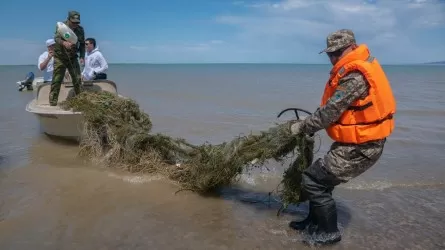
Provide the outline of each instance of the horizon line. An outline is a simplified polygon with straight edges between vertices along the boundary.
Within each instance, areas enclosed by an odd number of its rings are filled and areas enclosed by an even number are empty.
[[[146,62],[148,63],[129,62],[131,63],[125,62],[110,62],[109,65],[197,65],[220,64],[260,64],[285,65],[283,64],[290,65],[332,65],[329,63],[308,63],[286,62],[213,62],[193,63],[194,62],[187,63],[183,63],[179,62],[175,63],[154,63]],[[382,66],[386,65],[393,66],[397,66],[420,65],[433,65],[437,63],[426,62],[428,63],[389,63],[381,64]],[[0,64],[0,66],[35,66],[35,64]]]

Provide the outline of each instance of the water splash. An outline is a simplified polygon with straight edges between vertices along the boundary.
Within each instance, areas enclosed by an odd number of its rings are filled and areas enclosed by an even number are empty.
[[[436,187],[445,187],[445,182],[429,182],[431,183],[423,182],[399,183],[395,183],[388,181],[377,181],[373,182],[358,182],[345,184],[340,187],[343,188],[351,190],[383,190],[393,188],[400,188],[421,187],[429,188]]]
[[[114,178],[121,179],[122,181],[134,184],[139,184],[146,183],[154,181],[161,180],[162,178],[162,176],[154,175],[156,176],[142,175],[120,175],[113,173],[108,173],[108,176]]]

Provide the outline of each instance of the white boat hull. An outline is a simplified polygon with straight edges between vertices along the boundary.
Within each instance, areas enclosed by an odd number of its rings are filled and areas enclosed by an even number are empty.
[[[44,83],[37,88],[37,94],[35,98],[27,104],[26,111],[34,114],[38,119],[40,126],[44,133],[53,136],[79,140],[83,132],[83,116],[81,112],[74,112],[70,110],[64,110],[59,105],[55,106],[49,106],[49,97],[50,83]],[[91,90],[98,91],[105,91],[117,94],[117,91],[115,83],[111,81],[104,80],[100,81],[95,81],[84,83],[84,87],[85,91]],[[73,94],[73,89],[70,83],[63,83],[60,91],[58,101],[59,103],[65,100],[69,95]],[[118,96],[125,98],[119,95]]]
[[[54,136],[62,137],[72,139],[79,139],[83,130],[82,115],[48,115],[50,116],[42,115],[37,115],[38,119],[39,119],[41,128],[43,129],[44,133]]]
[[[83,118],[82,113],[78,112],[66,111],[64,112],[56,106],[55,107],[47,105],[36,109],[35,100],[33,100],[27,105],[26,110],[27,111],[35,114],[38,119],[40,126],[44,133],[52,136],[63,137],[69,139],[79,139],[83,130]]]
[[[32,84],[35,91],[39,85],[40,86],[44,82],[43,77],[37,77],[33,80]]]

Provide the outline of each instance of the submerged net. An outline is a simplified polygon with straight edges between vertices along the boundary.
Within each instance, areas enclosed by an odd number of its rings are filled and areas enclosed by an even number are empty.
[[[236,137],[232,141],[214,145],[207,143],[200,145],[193,145],[180,138],[173,138],[159,133],[155,134],[150,133],[152,126],[149,115],[143,112],[135,101],[106,92],[83,92],[61,104],[63,109],[83,112],[84,117],[83,134],[80,143],[80,154],[109,167],[119,167],[131,172],[155,173],[164,175],[180,184],[182,188],[204,193],[232,184],[242,172],[254,167],[260,167],[268,160],[272,159],[278,162],[284,162],[289,154],[297,152],[297,158],[284,173],[282,184],[284,189],[280,194],[284,206],[298,203],[302,171],[312,163],[313,155],[313,140],[305,136],[299,136],[291,135],[289,130],[290,122],[280,124],[258,134],[252,134]]]

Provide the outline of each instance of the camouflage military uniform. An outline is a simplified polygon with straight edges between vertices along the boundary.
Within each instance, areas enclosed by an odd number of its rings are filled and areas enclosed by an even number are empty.
[[[373,141],[362,144],[347,144],[338,142],[334,142],[328,152],[324,157],[317,160],[311,168],[324,168],[335,176],[335,180],[333,184],[337,185],[342,182],[346,182],[362,173],[375,164],[380,157],[385,143],[385,139]],[[341,79],[338,86],[340,87],[333,96],[329,100],[325,106],[319,108],[314,114],[303,121],[302,130],[304,133],[311,134],[326,128],[331,124],[339,119],[343,112],[358,99],[368,95],[369,85],[359,71],[350,73]]]
[[[57,105],[58,96],[60,91],[61,84],[63,80],[65,73],[67,69],[71,77],[74,88],[75,93],[78,94],[80,93],[81,78],[81,73],[80,66],[78,60],[78,51],[82,60],[85,56],[85,44],[84,42],[85,38],[83,26],[79,26],[72,31],[77,35],[78,42],[69,49],[65,48],[63,44],[64,39],[57,31],[57,27],[56,30],[55,35],[54,62],[53,78],[52,81],[49,100],[51,106]],[[64,24],[68,25],[68,20],[76,22],[80,22],[80,14],[75,11],[70,11],[68,15],[68,19]]]
[[[325,244],[341,241],[341,237],[337,227],[337,219],[335,202],[331,195],[335,186],[344,183],[361,174],[374,165],[382,154],[386,139],[382,139],[359,144],[351,144],[334,142],[326,155],[322,158],[317,159],[313,164],[304,171],[302,178],[302,190],[300,201],[310,200],[310,209],[308,217],[302,221],[291,221],[290,226],[295,229],[300,230],[308,228],[313,235],[314,241]],[[340,79],[336,91],[324,106],[317,109],[313,114],[297,124],[298,133],[311,135],[320,130],[325,129],[338,120],[341,116],[355,101],[368,95],[370,87],[362,73],[354,70]],[[330,34],[327,39],[327,48],[319,53],[326,52],[331,53],[355,44],[354,34],[349,30],[340,30]]]

